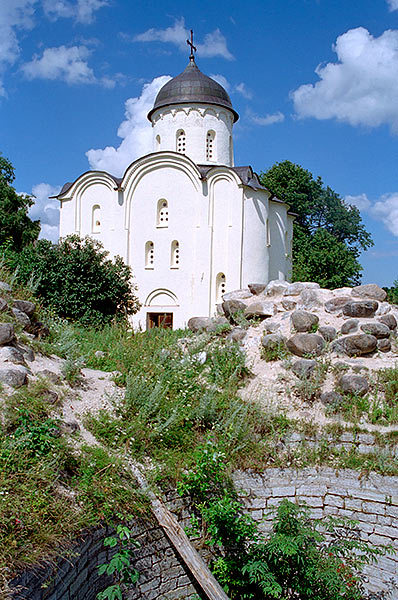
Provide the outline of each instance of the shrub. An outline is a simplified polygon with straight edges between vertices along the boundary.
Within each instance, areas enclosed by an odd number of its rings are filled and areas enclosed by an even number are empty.
[[[33,278],[36,291],[44,305],[51,307],[59,316],[86,324],[101,326],[114,320],[122,320],[138,311],[139,303],[135,295],[135,287],[132,283],[132,275],[130,267],[124,264],[120,257],[116,257],[113,261],[107,258],[108,254],[100,242],[87,238],[81,239],[76,235],[71,235],[62,240],[58,245],[42,239],[17,253],[4,246],[2,252],[9,268],[17,269],[17,281],[26,284],[31,283]]]

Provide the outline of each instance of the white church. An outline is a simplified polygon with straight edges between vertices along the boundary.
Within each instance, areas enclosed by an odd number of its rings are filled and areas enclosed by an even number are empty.
[[[88,171],[71,183],[65,184],[58,196],[60,203],[60,237],[75,233],[82,237],[89,236],[101,241],[111,256],[119,255],[132,268],[142,309],[133,317],[133,325],[144,329],[159,326],[178,328],[184,327],[191,316],[213,316],[224,292],[245,287],[250,283],[265,283],[273,279],[286,279],[290,276],[293,218],[286,204],[270,194],[262,185],[250,166],[234,166],[233,125],[239,118],[225,89],[215,81],[202,73],[196,65],[192,47],[189,63],[183,72],[161,88],[148,115],[153,131],[153,152],[134,161],[127,168],[121,179],[103,171]]]

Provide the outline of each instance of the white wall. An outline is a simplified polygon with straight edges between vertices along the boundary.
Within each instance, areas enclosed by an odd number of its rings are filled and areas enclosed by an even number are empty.
[[[267,221],[269,218],[269,192],[262,190],[253,190],[245,187],[244,216],[243,245],[243,254],[242,267],[243,271],[242,282],[242,287],[246,287],[250,283],[267,283],[269,280],[269,254],[270,246],[267,237]]]

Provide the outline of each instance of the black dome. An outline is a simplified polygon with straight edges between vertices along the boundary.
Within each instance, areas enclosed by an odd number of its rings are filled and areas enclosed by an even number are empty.
[[[183,72],[168,82],[161,88],[156,97],[154,105],[148,115],[148,119],[151,120],[151,115],[158,109],[170,105],[199,103],[210,104],[223,107],[228,109],[234,114],[234,123],[238,120],[239,116],[233,108],[229,96],[223,87],[218,83],[201,72],[192,58]]]

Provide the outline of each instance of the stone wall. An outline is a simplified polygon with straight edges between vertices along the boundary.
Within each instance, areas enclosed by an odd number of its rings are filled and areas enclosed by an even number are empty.
[[[85,532],[73,547],[62,552],[63,558],[59,558],[51,564],[27,570],[9,584],[15,591],[8,597],[12,600],[95,600],[98,592],[104,590],[112,581],[108,578],[98,576],[97,566],[109,561],[114,550],[104,549],[102,540],[112,532],[108,527],[99,527]],[[126,596],[127,600],[171,600],[184,599],[189,600],[200,599],[200,591],[196,589],[194,583],[177,556],[162,529],[147,521],[137,520],[131,526],[135,538],[141,545],[134,552],[134,564],[140,574],[138,585],[129,589]]]
[[[234,478],[235,484],[248,511],[258,521],[263,531],[269,531],[273,515],[270,508],[277,506],[284,498],[294,501],[305,501],[311,508],[313,518],[322,518],[324,514],[344,516],[358,521],[363,538],[377,545],[392,545],[398,553],[398,477],[381,476],[373,473],[368,476],[362,476],[356,471],[348,470],[337,472],[329,468],[306,468],[299,471],[292,469],[276,469],[269,469],[263,474],[256,474],[245,472],[237,472]],[[365,572],[369,579],[367,587],[371,591],[387,590],[389,579],[398,575],[398,554],[381,557],[377,563],[366,567]],[[398,592],[395,592],[394,600],[398,599]]]

